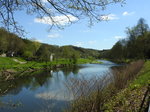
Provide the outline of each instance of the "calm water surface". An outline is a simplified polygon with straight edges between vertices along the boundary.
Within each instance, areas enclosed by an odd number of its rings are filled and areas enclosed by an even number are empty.
[[[0,82],[0,112],[62,112],[62,110],[66,108],[69,103],[73,98],[72,94],[68,91],[67,87],[68,85],[67,84],[68,80],[72,79],[73,78],[78,79],[82,79],[83,77],[89,79],[93,77],[94,76],[101,76],[106,74],[106,72],[111,72],[111,68],[112,66],[116,66],[116,64],[109,61],[100,60],[104,63],[102,64],[83,64],[79,66],[81,67],[63,68],[65,69],[46,71],[42,71],[34,73],[35,75],[32,77],[26,77],[7,82]]]

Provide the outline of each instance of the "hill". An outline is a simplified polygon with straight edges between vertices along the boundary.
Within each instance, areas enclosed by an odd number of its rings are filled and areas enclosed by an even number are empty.
[[[5,30],[6,29],[1,28],[0,31],[0,55],[5,54],[10,57],[13,56],[18,57],[22,57],[28,60],[32,60],[45,61],[49,59],[50,55],[52,55],[53,54],[56,59],[59,58],[65,58],[69,59],[74,57],[83,58],[98,58],[99,56],[100,51],[98,50],[91,49],[87,49],[79,47],[69,45],[67,46],[60,46],[62,47],[55,45],[51,45],[43,43],[38,42],[34,40],[22,39],[24,38],[19,37],[16,35]]]

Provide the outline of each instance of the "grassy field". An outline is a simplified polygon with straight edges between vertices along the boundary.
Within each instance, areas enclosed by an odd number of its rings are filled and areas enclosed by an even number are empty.
[[[15,57],[11,58],[9,57],[0,57],[0,70],[4,70],[11,69],[18,71],[20,71],[24,70],[28,68],[35,69],[41,69],[47,67],[55,67],[55,66],[59,67],[60,66],[61,68],[61,65],[68,66],[72,65],[74,63],[68,59],[61,59],[50,62],[39,62],[31,61],[27,61],[21,58]],[[85,59],[84,59],[81,58],[77,60],[77,64],[93,63],[102,63],[100,62],[95,60]]]

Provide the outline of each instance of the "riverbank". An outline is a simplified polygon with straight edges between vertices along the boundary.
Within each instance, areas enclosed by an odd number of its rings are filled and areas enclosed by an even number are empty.
[[[84,93],[82,93],[81,97],[78,97],[77,100],[73,101],[72,105],[68,112],[78,112],[88,110],[87,112],[95,111],[114,112],[118,112],[116,111],[123,112],[128,112],[126,111],[133,112],[138,112],[142,108],[141,112],[143,112],[147,109],[148,103],[147,104],[149,95],[145,96],[147,92],[148,86],[150,83],[150,61],[145,62],[145,63],[141,60],[136,62],[132,62],[131,64],[124,67],[120,67],[122,68],[117,70],[117,69],[113,71],[114,75],[110,77],[110,74],[108,77],[104,77],[99,79],[93,80],[94,84],[90,82],[85,82],[91,85],[90,86],[86,85],[86,88],[91,89],[91,87],[97,89],[94,91],[89,91],[88,94]],[[83,91],[84,86],[83,84],[80,85]],[[111,83],[106,86],[104,86],[107,82]],[[144,97],[146,97],[145,98],[144,102],[144,106],[142,104]]]
[[[72,60],[66,59],[61,59],[50,62],[41,62],[31,61],[27,61],[21,58],[15,57],[12,58],[8,57],[0,57],[0,76],[4,76],[6,80],[11,79],[12,79],[17,76],[17,77],[20,76],[24,75],[27,72],[31,72],[39,70],[48,69],[53,69],[66,67],[70,67],[78,64],[93,63],[95,64],[95,63],[99,64],[102,62],[95,60],[85,59],[81,58],[76,60],[76,62],[75,64]]]
[[[148,87],[150,83],[150,61],[146,61],[141,71],[140,71],[135,79],[129,83],[129,84],[126,88],[122,90],[116,95],[110,99],[108,103],[105,104],[105,108],[107,108],[105,112],[112,112],[116,111],[127,112],[139,112],[139,110],[141,110],[140,112],[148,112],[147,108],[149,99],[148,100],[150,93],[146,94],[147,90],[149,93],[150,91],[148,91]],[[144,103],[142,106],[142,102],[144,102]],[[145,101],[144,99],[145,96]]]

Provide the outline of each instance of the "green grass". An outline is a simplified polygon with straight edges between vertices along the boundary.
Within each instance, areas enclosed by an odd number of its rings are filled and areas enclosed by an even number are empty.
[[[139,74],[139,75],[136,80],[134,80],[132,84],[130,86],[131,89],[135,88],[139,88],[144,86],[148,86],[146,85],[150,84],[150,61],[147,61],[144,66],[140,73]]]
[[[127,112],[138,112],[139,109],[144,95],[147,89],[148,85],[149,83],[150,85],[150,61],[146,61],[148,62],[145,62],[144,66],[134,81],[130,82],[129,86],[124,89],[115,96],[110,100],[109,101],[109,102],[105,104],[105,108],[107,108],[105,112],[112,112],[116,111]]]
[[[80,64],[90,63],[92,61],[89,59],[85,59],[81,58],[77,60],[77,63]]]
[[[93,60],[81,58],[77,60],[77,63],[80,64],[90,63],[94,63],[101,64],[102,62],[95,60]]]
[[[0,57],[0,71],[10,69],[14,70],[18,72],[23,71],[29,69],[42,69],[46,67],[53,67],[57,65],[62,65],[69,66],[73,64],[73,61],[71,61],[68,59],[60,59],[50,62],[41,62],[31,61],[27,61],[21,58],[17,57],[12,57],[14,58],[8,57]],[[83,58],[77,60],[77,64],[91,63],[95,62],[93,63],[100,63],[99,61],[95,61],[94,59],[94,61],[89,59],[81,59]],[[15,62],[14,59],[17,59],[19,62]],[[20,62],[24,62],[26,63],[21,64]]]
[[[16,57],[13,59],[16,59],[22,62],[28,62],[26,60],[20,57]]]
[[[13,58],[5,57],[0,57],[0,63],[1,67],[3,65],[12,65],[13,63],[13,65],[18,63],[14,61],[13,62]]]

